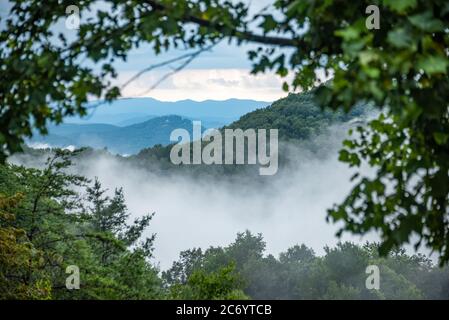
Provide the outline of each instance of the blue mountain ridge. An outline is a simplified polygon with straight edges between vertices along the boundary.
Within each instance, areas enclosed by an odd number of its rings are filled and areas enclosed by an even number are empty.
[[[49,126],[49,134],[44,136],[37,134],[27,143],[31,146],[62,147],[72,146],[79,147],[106,148],[114,153],[125,154],[134,154],[145,148],[151,147],[157,144],[166,145],[170,143],[170,133],[174,130],[180,128],[187,129],[192,135],[193,121],[197,120],[201,121],[203,129],[208,128],[219,128],[232,122],[249,112],[268,105],[269,102],[233,99],[222,101],[207,100],[200,102],[189,100],[174,102],[164,102],[149,98],[141,98],[137,99],[122,99],[109,104],[101,104],[90,110],[90,114],[83,118],[74,117],[66,119],[64,124]]]

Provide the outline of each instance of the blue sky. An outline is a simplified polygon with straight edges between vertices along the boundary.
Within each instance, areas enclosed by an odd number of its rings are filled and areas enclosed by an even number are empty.
[[[188,99],[199,101],[210,99],[221,100],[232,98],[250,99],[268,101],[273,101],[286,95],[281,89],[282,80],[273,74],[250,75],[250,63],[247,58],[247,51],[254,46],[248,43],[239,47],[233,43],[224,42],[218,45],[210,52],[205,52],[183,70],[175,74],[152,90],[147,90],[172,69],[167,68],[159,69],[149,72],[126,87],[122,93],[124,97],[151,97],[165,101],[174,101]],[[149,65],[175,57],[185,53],[181,51],[165,53],[159,56],[155,56],[150,47],[146,46],[130,52],[127,62],[117,62],[115,66],[119,75],[115,84],[119,85],[124,83],[136,73]],[[272,2],[271,0],[248,1],[252,12],[257,12],[263,7]],[[9,5],[6,0],[0,0],[0,16],[4,17],[8,10]],[[64,27],[64,23],[56,28]],[[75,6],[77,1],[72,1]]]

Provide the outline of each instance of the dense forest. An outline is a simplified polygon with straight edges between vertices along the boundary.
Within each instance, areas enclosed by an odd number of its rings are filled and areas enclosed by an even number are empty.
[[[279,137],[283,140],[291,140],[295,141],[307,139],[318,134],[325,133],[327,128],[331,125],[339,124],[354,120],[362,121],[375,112],[375,108],[367,104],[359,104],[347,112],[341,110],[335,111],[328,108],[321,108],[316,101],[316,90],[311,90],[301,94],[290,93],[287,97],[278,100],[269,106],[243,115],[239,120],[226,127],[231,128],[239,128],[243,130],[252,128],[279,129]]]
[[[144,214],[134,221],[130,221],[123,190],[118,188],[108,197],[99,180],[90,181],[78,175],[68,173],[73,160],[82,151],[52,150],[44,168],[38,169],[10,164],[0,166],[0,298],[7,299],[447,299],[449,290],[449,269],[436,267],[432,261],[420,254],[410,255],[403,250],[395,250],[385,257],[379,257],[377,243],[367,243],[361,246],[349,242],[339,243],[335,248],[325,247],[325,255],[319,256],[304,244],[299,244],[288,249],[277,257],[265,252],[265,243],[261,234],[253,234],[248,231],[238,234],[234,242],[225,247],[195,248],[180,253],[179,258],[169,270],[160,270],[155,263],[153,248],[157,235],[142,237],[144,231],[151,231],[152,213]],[[368,290],[365,285],[367,265],[380,266],[380,290]],[[80,289],[67,290],[66,286],[67,268],[73,265],[79,267]]]

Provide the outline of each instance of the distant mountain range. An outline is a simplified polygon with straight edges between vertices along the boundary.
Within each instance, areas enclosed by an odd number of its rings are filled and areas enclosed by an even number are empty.
[[[267,106],[269,102],[233,99],[222,101],[209,100],[201,102],[186,100],[175,102],[164,102],[149,98],[139,98],[137,99],[121,99],[109,104],[91,103],[88,116],[82,118],[76,117],[66,118],[63,125],[55,126],[50,126],[48,135],[42,136],[37,134],[27,143],[32,147],[59,147],[64,148],[70,146],[77,147],[108,148],[112,153],[127,154],[133,154],[138,152],[142,149],[151,147],[157,144],[168,145],[170,134],[174,129],[183,128],[192,132],[192,121],[197,120],[201,121],[203,128],[220,128],[240,118],[243,114]]]
[[[170,134],[174,129],[181,128],[188,130],[192,136],[192,121],[184,117],[173,115],[153,118],[143,122],[122,127],[108,124],[62,124],[58,126],[51,126],[49,129],[49,134],[44,136],[40,135],[35,135],[32,140],[27,143],[32,147],[59,147],[64,148],[69,146],[78,147],[86,146],[98,149],[106,148],[113,153],[126,154],[133,154],[143,149],[159,144],[166,145],[170,143]]]
[[[153,153],[152,147],[158,144],[162,145],[163,153],[168,155],[169,150],[167,146],[172,143],[169,139],[172,131],[178,128],[186,129],[192,135],[193,120],[200,120],[204,129],[211,127],[220,128],[239,128],[244,130],[250,128],[279,129],[279,137],[284,140],[304,140],[321,133],[331,125],[360,119],[367,115],[371,112],[371,108],[365,105],[358,106],[348,113],[339,111],[335,112],[327,109],[323,110],[316,105],[313,98],[313,92],[298,94],[292,94],[273,103],[269,107],[256,108],[261,102],[252,101],[249,108],[241,106],[241,110],[256,109],[241,116],[238,120],[222,124],[219,120],[220,116],[233,114],[235,116],[239,113],[235,104],[245,100],[229,100],[225,102],[212,101],[209,108],[215,109],[218,117],[214,117],[212,113],[196,110],[197,114],[205,117],[195,117],[191,107],[185,106],[185,111],[191,116],[170,115],[162,116],[141,114],[137,117],[135,112],[126,113],[135,116],[123,119],[123,113],[119,113],[127,106],[117,107],[117,104],[110,105],[110,109],[104,110],[108,106],[101,106],[94,115],[98,116],[121,116],[122,120],[114,124],[102,123],[90,123],[92,118],[88,119],[87,123],[67,123],[57,126],[50,126],[48,135],[44,136],[36,134],[28,145],[35,148],[58,147],[64,148],[69,146],[78,147],[91,147],[95,149],[101,149],[106,148],[113,153],[131,155],[140,153],[142,155]],[[152,109],[141,106],[136,101],[136,105],[130,104],[130,111],[150,109],[157,114],[158,107]],[[175,111],[182,107],[174,103],[169,109]],[[153,152],[161,153],[161,147],[156,147]],[[202,103],[197,103],[199,109],[206,108]],[[120,103],[129,103],[131,100],[125,100]],[[151,99],[136,99],[146,101]]]
[[[75,117],[66,118],[64,123],[89,124],[95,124],[97,123],[110,124],[118,126],[126,126],[142,122],[159,116],[178,115],[194,120],[201,120],[206,127],[220,127],[230,123],[238,119],[243,115],[256,109],[265,107],[271,103],[269,102],[250,100],[231,99],[222,101],[208,100],[199,102],[191,100],[185,100],[174,102],[165,102],[150,98],[134,98],[130,99],[119,99],[109,104],[98,102],[92,102],[90,106],[89,114],[83,118]]]

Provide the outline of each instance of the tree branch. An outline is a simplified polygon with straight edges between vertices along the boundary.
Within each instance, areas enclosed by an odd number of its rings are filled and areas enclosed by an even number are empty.
[[[170,64],[181,60],[187,59],[188,62],[190,62],[196,57],[202,53],[202,52],[210,50],[215,44],[214,44],[204,48],[202,48],[194,52],[193,52],[179,56],[175,58],[164,61],[160,63],[155,64],[143,69],[133,76],[123,84],[120,88],[120,90],[122,90],[127,87],[130,83],[137,79],[142,75],[150,71]],[[158,81],[159,84],[162,81]],[[183,65],[186,64],[184,61]],[[178,69],[177,67],[175,70]]]
[[[216,45],[216,43],[205,48],[201,48],[201,49],[195,52],[182,56],[182,59],[183,59],[187,58],[187,60],[177,67],[163,76],[154,84],[148,89],[142,93],[138,94],[138,96],[142,96],[149,93],[149,92],[153,90],[164,81],[173,75],[177,73],[182,70],[188,65],[197,57],[203,52],[209,50],[214,46]],[[140,74],[146,71],[145,70],[145,69],[138,73]],[[181,60],[181,59],[177,59],[177,60]],[[148,69],[151,67],[147,68]]]
[[[279,37],[275,37],[263,35],[258,35],[251,32],[234,29],[227,35],[242,40],[263,44],[270,45],[274,45],[282,47],[292,47],[296,48],[304,46],[303,42],[297,39]],[[183,22],[190,22],[198,25],[204,27],[210,28],[220,32],[224,32],[224,26],[220,24],[212,22],[212,21],[194,16],[194,15],[187,14],[182,17]],[[154,11],[167,12],[171,9],[155,0],[147,0],[147,3],[151,6]]]

